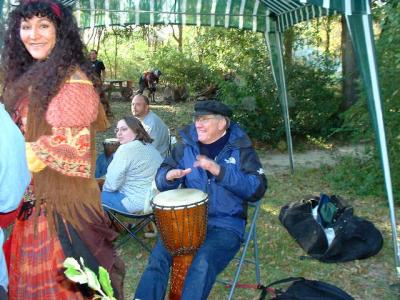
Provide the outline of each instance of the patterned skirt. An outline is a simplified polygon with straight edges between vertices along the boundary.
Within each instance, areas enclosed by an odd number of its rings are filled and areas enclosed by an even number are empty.
[[[63,273],[64,271],[63,262],[65,258],[60,242],[56,234],[51,234],[48,225],[47,219],[43,213],[40,214],[37,221],[37,231],[35,235],[34,230],[35,208],[32,208],[33,211],[27,219],[18,219],[15,223],[11,237],[11,243],[9,267],[9,300],[21,299],[28,300],[53,299],[61,300],[64,299],[84,299],[84,298],[74,283],[68,280]]]

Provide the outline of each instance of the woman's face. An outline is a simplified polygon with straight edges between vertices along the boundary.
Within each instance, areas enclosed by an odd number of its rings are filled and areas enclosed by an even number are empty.
[[[29,19],[22,19],[20,27],[20,37],[25,47],[32,57],[36,60],[44,60],[49,56],[53,49],[56,43],[56,28],[54,24],[51,20],[46,17],[40,17],[34,16]]]
[[[135,134],[130,127],[126,124],[125,120],[120,120],[117,124],[117,126],[115,130],[117,139],[119,140],[120,144],[124,144],[132,141],[135,140],[136,136],[136,132]]]

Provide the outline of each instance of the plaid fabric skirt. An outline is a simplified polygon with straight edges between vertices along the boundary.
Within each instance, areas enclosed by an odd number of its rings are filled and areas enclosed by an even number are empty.
[[[11,237],[11,243],[9,267],[9,300],[19,299],[30,300],[53,299],[84,299],[74,283],[68,280],[64,274],[63,262],[65,258],[60,242],[56,234],[51,235],[49,230],[47,220],[43,213],[39,215],[37,222],[37,235],[34,234],[34,222],[35,208],[32,213],[26,220],[18,219],[15,223]]]

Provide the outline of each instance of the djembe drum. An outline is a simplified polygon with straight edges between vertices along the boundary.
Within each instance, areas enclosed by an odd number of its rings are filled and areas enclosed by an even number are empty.
[[[104,153],[106,157],[107,158],[116,152],[116,151],[120,145],[120,144],[117,138],[108,138],[103,141],[103,143]]]
[[[194,255],[204,241],[206,235],[207,219],[207,206],[208,198],[206,193],[196,189],[179,189],[162,192],[155,196],[151,203],[153,208],[157,226],[162,240],[165,246],[173,257],[172,269],[171,274],[169,299],[181,299],[183,285],[187,271],[191,264]]]

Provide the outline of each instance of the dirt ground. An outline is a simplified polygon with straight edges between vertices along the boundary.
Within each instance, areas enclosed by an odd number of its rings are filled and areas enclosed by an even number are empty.
[[[302,152],[294,152],[293,157],[294,169],[301,167],[315,168],[321,165],[334,165],[340,157],[348,155],[355,156],[365,156],[365,148],[360,145],[356,146],[346,146],[338,147],[332,150],[310,150]],[[265,171],[267,175],[290,172],[290,167],[289,154],[280,152],[276,150],[270,150],[265,152],[261,151],[258,152]]]

